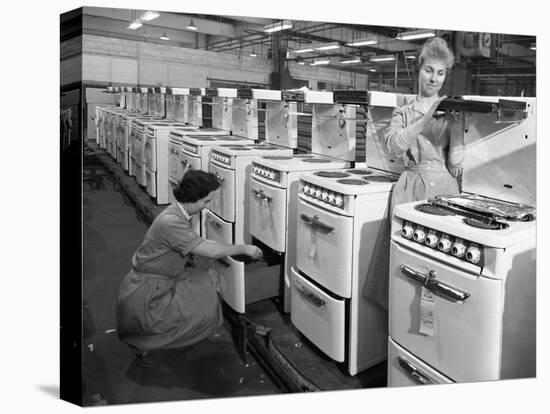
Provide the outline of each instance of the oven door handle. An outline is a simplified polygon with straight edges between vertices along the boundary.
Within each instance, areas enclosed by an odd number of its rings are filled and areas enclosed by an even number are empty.
[[[257,197],[255,198],[261,199],[270,203],[273,199],[274,198],[266,195],[265,194],[261,188],[258,192],[258,190],[252,189],[251,192]]]
[[[218,229],[219,229],[223,226],[221,224],[216,221],[212,219],[209,219],[209,223],[211,224]]]
[[[398,361],[400,366],[404,369],[407,374],[415,379],[423,385],[430,384],[435,384],[435,382],[429,377],[423,373],[417,368],[402,357],[398,357]]]
[[[221,183],[219,184],[223,183],[223,182],[225,179],[226,178],[222,176],[217,173],[215,175],[218,180]]]
[[[294,285],[296,289],[303,298],[312,303],[317,307],[322,308],[326,308],[326,301],[321,298],[301,283],[294,279]]]
[[[401,265],[400,267],[403,274],[409,278],[424,285],[427,289],[450,300],[457,302],[463,302],[468,299],[471,295],[442,282],[436,280],[436,271],[430,271],[428,275],[423,274],[405,265]]]
[[[324,223],[320,221],[318,215],[313,216],[315,217],[310,217],[305,214],[301,214],[300,216],[302,220],[313,227],[314,227],[318,228],[327,233],[332,233],[335,229],[334,227]]]

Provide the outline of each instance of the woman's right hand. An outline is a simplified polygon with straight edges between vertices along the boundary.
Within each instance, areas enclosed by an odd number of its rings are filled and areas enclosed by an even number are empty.
[[[261,249],[256,246],[252,245],[245,245],[245,254],[255,260],[261,259],[263,257],[263,253]]]

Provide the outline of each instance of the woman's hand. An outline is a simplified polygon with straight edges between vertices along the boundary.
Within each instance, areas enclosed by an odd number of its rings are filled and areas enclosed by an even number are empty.
[[[423,118],[423,123],[424,127],[428,126],[428,125],[432,119],[435,112],[440,103],[448,97],[445,95],[436,100],[431,106],[425,114]]]
[[[256,246],[252,245],[245,245],[245,254],[255,260],[261,259],[263,257],[263,253],[261,249]]]

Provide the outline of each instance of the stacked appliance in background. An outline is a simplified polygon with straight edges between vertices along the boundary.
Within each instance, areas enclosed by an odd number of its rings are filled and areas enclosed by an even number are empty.
[[[442,110],[454,109],[470,115],[465,118],[465,141],[467,148],[465,159],[461,194],[443,195],[428,200],[395,206],[392,222],[391,238],[388,386],[397,386],[534,377],[536,373],[536,290],[535,278],[536,226],[534,206],[536,202],[535,179],[535,98],[498,98],[466,97],[465,102],[443,102]]]

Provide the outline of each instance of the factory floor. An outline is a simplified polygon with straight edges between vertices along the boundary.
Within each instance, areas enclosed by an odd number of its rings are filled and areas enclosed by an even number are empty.
[[[243,354],[231,333],[231,328],[226,320],[224,332],[219,337],[203,341],[189,347],[166,352],[160,366],[152,368],[140,367],[130,349],[117,337],[115,305],[119,284],[129,270],[130,258],[143,239],[149,225],[137,212],[136,206],[128,198],[110,170],[94,157],[85,157],[83,189],[83,384],[84,405],[103,405],[266,395],[288,392],[248,350]],[[296,370],[322,390],[339,390],[386,386],[386,368],[385,362],[352,377],[345,373],[345,368],[326,357],[302,336],[291,324],[289,315],[280,312],[275,300],[267,300],[247,306],[246,317],[268,328],[272,339],[279,351]],[[108,157],[104,151],[96,148],[96,153]]]

